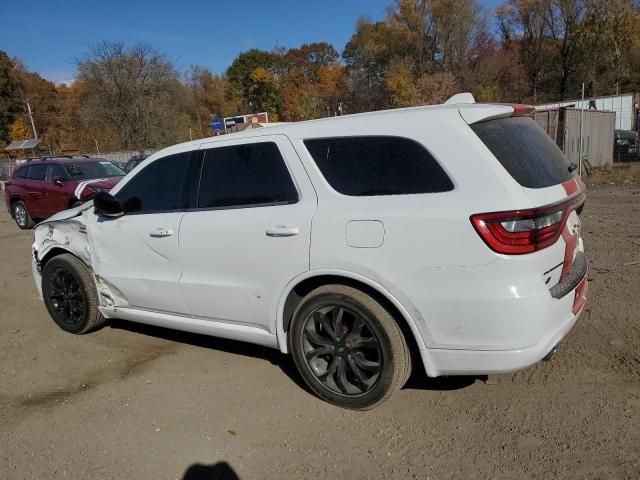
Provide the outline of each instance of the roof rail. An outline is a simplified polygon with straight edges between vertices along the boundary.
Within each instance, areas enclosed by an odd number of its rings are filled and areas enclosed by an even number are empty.
[[[29,157],[26,161],[29,162],[37,160],[43,161],[48,160],[59,158],[65,158],[72,159],[73,157],[69,155],[48,155],[44,156],[34,157]]]

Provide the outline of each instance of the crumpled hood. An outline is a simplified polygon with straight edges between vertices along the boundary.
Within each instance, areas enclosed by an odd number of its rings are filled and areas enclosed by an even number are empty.
[[[39,223],[33,228],[36,228],[41,225],[70,219],[81,215],[83,211],[93,207],[93,201],[91,200],[80,205],[74,208],[73,208],[59,212]]]

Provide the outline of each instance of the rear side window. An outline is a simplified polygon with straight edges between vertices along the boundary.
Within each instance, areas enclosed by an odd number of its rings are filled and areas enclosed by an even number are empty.
[[[528,188],[542,188],[560,184],[573,177],[568,160],[560,149],[538,124],[533,119],[526,117],[511,117],[486,121],[471,125],[472,129],[514,179],[522,186]]]
[[[198,151],[166,156],[151,163],[137,174],[115,195],[127,212],[147,213],[162,212],[185,210],[188,206],[189,198],[189,192],[195,190],[192,184],[195,177],[192,172],[194,163],[197,162]]]
[[[321,172],[332,188],[343,195],[362,196],[411,194],[443,192],[453,190],[453,184],[443,169],[428,151],[420,144],[407,138],[386,136],[361,136],[359,137],[338,137],[306,140],[304,143]]]
[[[17,170],[16,175],[15,173],[16,178],[27,179],[28,177],[30,167],[28,165],[27,167],[23,167]]]
[[[47,166],[46,164],[41,164],[39,165],[33,165],[31,166],[27,177],[31,180],[45,181]]]
[[[208,149],[205,154],[200,185],[198,208],[212,208],[288,204],[297,202],[298,194],[282,156],[276,144],[272,142],[250,144]]]

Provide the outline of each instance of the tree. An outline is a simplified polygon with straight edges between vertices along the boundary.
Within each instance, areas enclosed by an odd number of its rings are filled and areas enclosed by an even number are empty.
[[[512,48],[517,40],[520,51],[521,63],[525,67],[531,95],[535,104],[538,100],[540,87],[544,88],[545,75],[551,54],[547,18],[547,9],[548,0],[508,0],[497,9],[497,16],[503,38],[503,49]]]
[[[258,67],[249,75],[248,94],[248,99],[254,110],[267,112],[271,120],[274,121],[278,119],[278,114],[281,103],[281,97],[279,84],[274,77],[273,73],[262,67]]]
[[[13,72],[15,64],[7,55],[4,51],[0,51],[0,146],[10,140],[9,131],[9,125],[12,121],[15,114],[19,108],[19,104],[17,98],[17,87]]]
[[[410,65],[402,59],[394,59],[391,63],[388,71],[385,76],[385,86],[390,98],[390,105],[394,107],[404,107],[414,105],[419,102],[419,93]]]
[[[591,87],[592,93],[611,91],[611,87],[633,89],[633,77],[637,70],[632,65],[638,61],[640,42],[640,13],[637,3],[632,0],[592,0],[588,5],[585,21],[585,48],[590,54],[588,59],[584,63],[585,74]],[[596,58],[600,61],[590,61],[590,58]]]
[[[513,42],[506,41],[502,46],[492,35],[484,34],[478,37],[468,56],[467,61],[459,74],[460,89],[472,92],[477,100],[483,102],[499,102],[528,103],[532,101],[525,66],[521,63],[520,52]]]
[[[237,97],[233,97],[229,95],[228,81],[226,77],[222,75],[215,75],[207,68],[196,65],[192,65],[187,75],[187,83],[193,102],[194,113],[199,125],[198,129],[201,135],[209,132],[210,126],[210,118],[212,115],[222,117],[232,115],[237,113],[238,107]]]
[[[88,54],[77,62],[78,79],[86,84],[86,107],[103,120],[114,126],[121,144],[125,148],[144,148],[155,143],[153,125],[157,124],[158,116],[167,117],[163,115],[173,104],[181,99],[168,94],[177,90],[177,75],[172,64],[165,56],[146,44],[137,44],[129,48],[122,43],[103,42],[90,48]]]
[[[407,52],[407,35],[404,29],[385,22],[371,22],[361,17],[357,22],[356,31],[347,44],[342,54],[346,69],[346,86],[348,93],[346,101],[349,111],[359,111],[376,110],[387,106],[389,97],[385,89],[385,77],[393,58],[402,58]]]
[[[26,140],[34,137],[33,136],[29,122],[25,116],[18,116],[9,126],[9,132],[11,140]]]
[[[548,11],[547,22],[549,28],[550,36],[553,40],[552,44],[557,57],[554,62],[556,66],[556,75],[559,79],[559,88],[558,95],[560,100],[564,100],[574,75],[578,71],[580,62],[585,58],[584,42],[586,30],[583,23],[586,11],[586,0],[550,0],[547,6]]]
[[[251,75],[258,69],[271,72],[274,77],[279,71],[282,58],[276,54],[256,49],[252,49],[237,56],[226,71],[227,85],[227,94],[230,98],[234,98],[239,103],[239,107],[243,109],[249,109],[249,103],[251,80]]]

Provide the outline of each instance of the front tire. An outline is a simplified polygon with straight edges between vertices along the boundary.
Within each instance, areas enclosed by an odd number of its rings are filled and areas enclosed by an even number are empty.
[[[60,328],[70,333],[77,334],[84,334],[101,327],[105,320],[98,310],[99,301],[96,286],[91,272],[88,267],[77,258],[70,254],[63,254],[53,258],[46,263],[42,273],[42,289],[44,302],[51,317]]]
[[[21,201],[18,201],[13,204],[12,211],[13,217],[17,225],[21,229],[29,229],[33,227],[35,223],[28,212],[25,204]]]
[[[370,296],[359,290],[342,285],[326,285],[313,290],[301,301],[294,313],[289,335],[289,346],[295,363],[304,381],[315,394],[329,403],[345,408],[359,410],[368,410],[386,401],[403,386],[409,376],[411,368],[410,352],[405,339],[398,325],[389,312]]]

